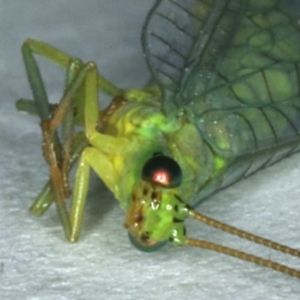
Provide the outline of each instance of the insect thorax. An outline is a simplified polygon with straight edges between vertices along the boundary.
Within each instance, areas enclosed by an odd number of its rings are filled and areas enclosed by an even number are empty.
[[[214,159],[211,152],[208,147],[203,141],[197,128],[185,118],[181,117],[171,120],[164,114],[159,96],[140,91],[131,90],[125,96],[125,100],[121,106],[119,106],[109,118],[102,132],[120,139],[124,139],[124,143],[121,150],[116,153],[112,153],[108,154],[110,160],[114,167],[116,172],[115,185],[109,187],[120,202],[121,205],[125,210],[131,201],[131,192],[136,183],[141,180],[141,170],[146,161],[155,154],[160,153],[172,157],[179,165],[182,170],[183,180],[180,189],[180,196],[185,202],[189,203],[205,183],[211,175],[215,167]]]

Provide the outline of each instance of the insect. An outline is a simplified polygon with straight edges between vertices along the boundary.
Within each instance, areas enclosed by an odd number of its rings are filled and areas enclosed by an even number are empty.
[[[187,237],[184,224],[185,219],[190,217],[228,232],[285,253],[300,257],[299,251],[240,230],[207,217],[197,212],[193,208],[204,198],[299,150],[300,110],[299,74],[300,60],[300,29],[297,18],[289,10],[284,1],[230,0],[222,1],[204,0],[157,0],[148,14],[143,28],[142,41],[145,57],[152,75],[152,83],[143,89],[126,91],[117,87],[100,74],[94,62],[84,63],[43,42],[29,39],[23,44],[22,51],[28,79],[33,95],[33,101],[21,99],[17,103],[17,109],[37,114],[40,118],[43,140],[43,154],[49,166],[49,179],[31,207],[33,215],[42,215],[54,201],[67,238],[74,243],[79,237],[88,188],[90,168],[94,170],[112,192],[126,212],[125,223],[131,242],[138,248],[145,251],[153,251],[160,248],[168,241],[176,245],[188,245],[210,249],[256,263],[300,278],[300,271],[279,264],[265,259],[212,243]],[[65,91],[59,103],[49,104],[41,75],[34,55],[45,57],[66,69]],[[99,91],[113,97],[109,107],[99,110],[98,97]],[[76,166],[76,176],[73,189],[70,184],[69,175],[71,168]],[[67,210],[66,200],[72,195],[71,212]]]

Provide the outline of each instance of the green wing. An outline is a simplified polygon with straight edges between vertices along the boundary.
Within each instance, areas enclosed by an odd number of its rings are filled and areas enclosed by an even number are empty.
[[[143,38],[143,44],[147,61],[154,77],[164,94],[164,108],[168,114],[176,114],[179,109],[184,109],[199,129],[201,133],[217,154],[227,157],[234,157],[280,147],[287,144],[293,144],[299,139],[300,125],[300,29],[297,15],[293,13],[287,1],[273,0],[251,0],[247,1],[235,0],[197,0],[162,0],[156,2],[145,23]]]

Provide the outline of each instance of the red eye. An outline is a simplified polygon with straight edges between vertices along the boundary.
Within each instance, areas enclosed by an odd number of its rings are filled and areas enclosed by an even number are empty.
[[[145,164],[142,171],[142,179],[146,181],[154,183],[170,188],[176,187],[180,185],[182,180],[182,173],[180,168],[177,162],[173,159],[167,156],[163,155],[158,155],[149,159]]]
[[[170,177],[167,171],[166,171],[162,169],[161,170],[157,170],[153,175],[153,182],[154,182],[167,186],[170,184]]]

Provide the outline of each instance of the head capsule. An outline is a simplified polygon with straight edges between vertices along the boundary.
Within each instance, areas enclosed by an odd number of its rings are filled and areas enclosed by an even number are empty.
[[[142,170],[141,179],[134,187],[132,192],[131,201],[126,214],[125,226],[129,232],[130,239],[137,248],[144,251],[153,251],[160,248],[169,240],[178,244],[184,237],[184,226],[183,222],[187,215],[187,208],[186,203],[182,202],[178,194],[179,188],[182,181],[182,172],[177,162],[173,159],[164,155],[158,154],[150,158],[144,165]]]

